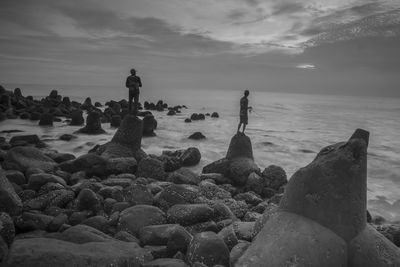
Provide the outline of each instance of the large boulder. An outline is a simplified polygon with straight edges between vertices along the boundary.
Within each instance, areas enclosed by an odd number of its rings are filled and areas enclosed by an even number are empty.
[[[47,156],[40,150],[36,148],[30,147],[15,147],[6,152],[5,160],[2,165],[4,169],[12,169],[17,170],[23,172],[30,168],[36,168],[40,169],[44,171],[53,171],[57,164],[54,160]]]
[[[30,238],[28,239],[20,239],[15,241],[10,248],[9,254],[7,258],[4,262],[6,266],[15,267],[51,267],[55,266],[72,267],[100,266],[104,267],[109,266],[123,267],[127,266],[138,267],[143,266],[144,263],[153,260],[149,252],[139,247],[139,245],[133,242],[109,241],[111,242],[94,242],[83,244],[76,244],[60,240],[48,238]]]
[[[151,225],[158,225],[166,223],[166,218],[165,213],[158,208],[153,206],[147,205],[138,205],[131,207],[124,210],[120,213],[120,218],[118,226],[119,231],[123,230],[133,234],[137,236],[139,232],[143,227]]]
[[[22,204],[21,200],[15,191],[13,187],[6,177],[4,171],[0,169],[0,212],[6,212],[12,215],[17,215],[21,213],[22,209]]]
[[[139,162],[138,167],[137,176],[142,177],[148,178],[152,178],[158,180],[165,180],[166,176],[166,174],[164,170],[164,166],[163,162],[155,158],[148,157],[144,159],[143,159]]]
[[[196,165],[200,162],[201,156],[201,154],[198,148],[194,147],[191,147],[187,149],[180,155],[180,159],[181,161],[183,166],[192,166]]]
[[[195,199],[199,196],[199,188],[190,185],[178,184],[174,184],[167,187],[159,193],[158,198],[158,204],[162,209],[166,210],[173,206],[177,204],[187,204],[194,203]]]
[[[143,122],[143,136],[155,136],[154,130],[157,128],[157,122],[154,117],[153,115],[149,114],[145,116],[144,115]]]
[[[112,237],[88,225],[79,224],[74,226],[70,227],[61,233],[57,233],[48,235],[46,236],[48,237],[78,244],[83,244],[93,242],[103,242],[116,241]]]
[[[171,207],[167,212],[167,218],[170,223],[177,223],[184,226],[191,225],[198,223],[209,221],[213,218],[214,213],[213,209],[206,204],[178,204]]]
[[[189,263],[193,264],[199,262],[205,265],[211,267],[217,265],[230,266],[230,255],[229,250],[223,239],[219,236],[213,232],[203,232],[195,235],[189,246],[187,254],[187,258]]]
[[[236,158],[246,158],[253,159],[253,154],[251,142],[250,138],[244,134],[239,132],[240,133],[238,133],[232,137],[228,150],[226,157],[228,160],[232,160]]]
[[[39,122],[40,127],[41,126],[53,126],[53,114],[49,113],[45,113],[41,114]]]
[[[101,124],[101,114],[97,112],[90,112],[86,119],[86,123],[85,127],[82,128],[75,132],[75,133],[88,134],[92,134],[94,135],[107,133],[102,129]]]
[[[141,120],[135,116],[128,114],[124,118],[114,136],[111,141],[99,147],[95,152],[105,158],[113,158],[130,157],[134,157],[138,162],[147,156],[145,152],[141,148],[142,133],[143,129],[143,124]]]
[[[80,126],[84,124],[84,121],[83,114],[82,110],[76,110],[72,112],[71,113],[71,120],[70,125],[73,126]]]

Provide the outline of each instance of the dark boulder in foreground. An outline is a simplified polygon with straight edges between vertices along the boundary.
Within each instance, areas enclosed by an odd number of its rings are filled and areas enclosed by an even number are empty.
[[[138,163],[139,161],[147,156],[145,152],[141,148],[141,144],[143,129],[143,123],[140,119],[133,115],[128,114],[124,118],[120,126],[111,141],[97,148],[94,152],[100,155],[105,158],[113,158],[130,157],[134,157]]]
[[[96,135],[97,134],[102,134],[107,133],[102,129],[101,124],[101,114],[96,112],[89,113],[86,120],[86,126],[82,128],[75,132],[75,133],[88,134]]]
[[[15,191],[13,187],[5,175],[4,171],[0,169],[0,212],[6,212],[10,214],[11,215],[17,215],[21,213],[22,209],[22,204],[21,200]]]
[[[123,267],[127,266],[138,267],[143,266],[144,263],[153,260],[149,252],[143,249],[137,244],[133,242],[110,241],[106,242],[94,242],[83,244],[76,244],[69,242],[48,238],[29,238],[27,239],[20,239],[15,241],[10,248],[9,254],[5,262],[5,266],[16,267],[46,267],[63,266],[67,267],[72,266],[76,267],[97,266],[110,266]]]

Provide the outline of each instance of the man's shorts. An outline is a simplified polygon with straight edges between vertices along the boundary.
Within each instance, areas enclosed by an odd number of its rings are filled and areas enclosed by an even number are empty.
[[[242,123],[246,125],[248,124],[248,115],[240,115],[240,123]]]
[[[130,100],[134,98],[138,98],[139,94],[140,93],[139,88],[130,88],[129,91],[129,98]]]

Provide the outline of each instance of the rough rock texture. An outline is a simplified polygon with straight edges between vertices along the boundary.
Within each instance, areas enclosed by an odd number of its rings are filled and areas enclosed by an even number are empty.
[[[200,162],[201,156],[201,154],[198,148],[194,147],[190,147],[184,151],[180,157],[180,161],[182,162],[182,166],[192,166],[196,165]]]
[[[166,176],[166,174],[164,170],[164,166],[163,162],[157,159],[149,157],[148,157],[141,160],[138,165],[138,169],[137,174],[139,177],[152,178],[158,180],[165,180]]]
[[[187,254],[187,258],[190,264],[194,264],[195,262],[199,262],[207,266],[211,267],[219,264],[223,266],[229,266],[229,250],[222,238],[216,234],[212,232],[203,232],[195,235],[189,246]]]
[[[157,128],[157,122],[154,117],[153,115],[149,114],[145,116],[144,115],[143,122],[143,136],[155,136],[154,130]]]
[[[153,260],[149,252],[141,248],[135,242],[122,242],[118,241],[102,242],[95,242],[83,244],[76,244],[59,240],[47,238],[30,238],[24,239],[16,240],[10,248],[9,254],[5,262],[5,266],[16,267],[52,267],[57,266],[70,267],[103,266],[103,267],[110,266],[130,266],[135,267],[143,266],[144,263]]]
[[[158,208],[153,206],[147,205],[137,205],[126,209],[121,212],[118,226],[118,230],[123,230],[136,235],[139,233],[140,229],[146,226],[153,225],[158,225],[166,223],[166,218],[165,213]]]
[[[75,132],[75,133],[88,134],[92,134],[94,135],[99,134],[103,134],[106,132],[102,129],[101,124],[101,122],[100,117],[101,119],[101,114],[97,112],[90,112],[86,119],[86,123],[85,127],[82,128]]]
[[[8,213],[12,215],[17,215],[21,213],[22,209],[22,204],[21,200],[15,191],[13,187],[6,177],[4,171],[0,169],[0,211],[3,211]]]
[[[145,152],[141,148],[142,133],[143,129],[143,124],[141,120],[135,116],[128,114],[124,118],[114,136],[111,141],[99,147],[95,152],[105,158],[134,157],[138,162],[147,156]]]
[[[208,205],[204,204],[178,204],[171,207],[167,212],[167,218],[170,223],[177,223],[184,226],[193,224],[201,222],[205,222],[211,220],[213,216],[213,210]]]
[[[242,133],[238,133],[232,137],[226,157],[227,159],[232,160],[236,158],[248,158],[253,159],[253,153],[252,148],[251,141],[249,137]]]
[[[15,147],[6,152],[5,160],[2,165],[4,169],[11,169],[20,171],[24,173],[28,169],[32,168],[36,168],[40,169],[44,171],[52,171],[57,165],[57,163],[49,157],[44,154],[41,150],[31,147]]]

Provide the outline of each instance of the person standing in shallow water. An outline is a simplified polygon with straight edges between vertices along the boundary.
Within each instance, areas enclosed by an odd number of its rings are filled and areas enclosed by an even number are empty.
[[[239,123],[237,132],[241,131],[240,130],[240,128],[243,124],[243,128],[242,133],[244,133],[246,126],[248,123],[248,110],[252,111],[251,110],[252,108],[248,106],[248,101],[249,91],[247,90],[244,91],[244,95],[240,100],[240,121]]]
[[[126,82],[126,86],[129,90],[129,113],[132,113],[132,100],[134,100],[134,106],[133,115],[137,115],[139,103],[139,94],[140,92],[139,87],[142,87],[142,83],[140,77],[136,76],[136,72],[135,68],[130,70],[131,75],[127,77]]]

